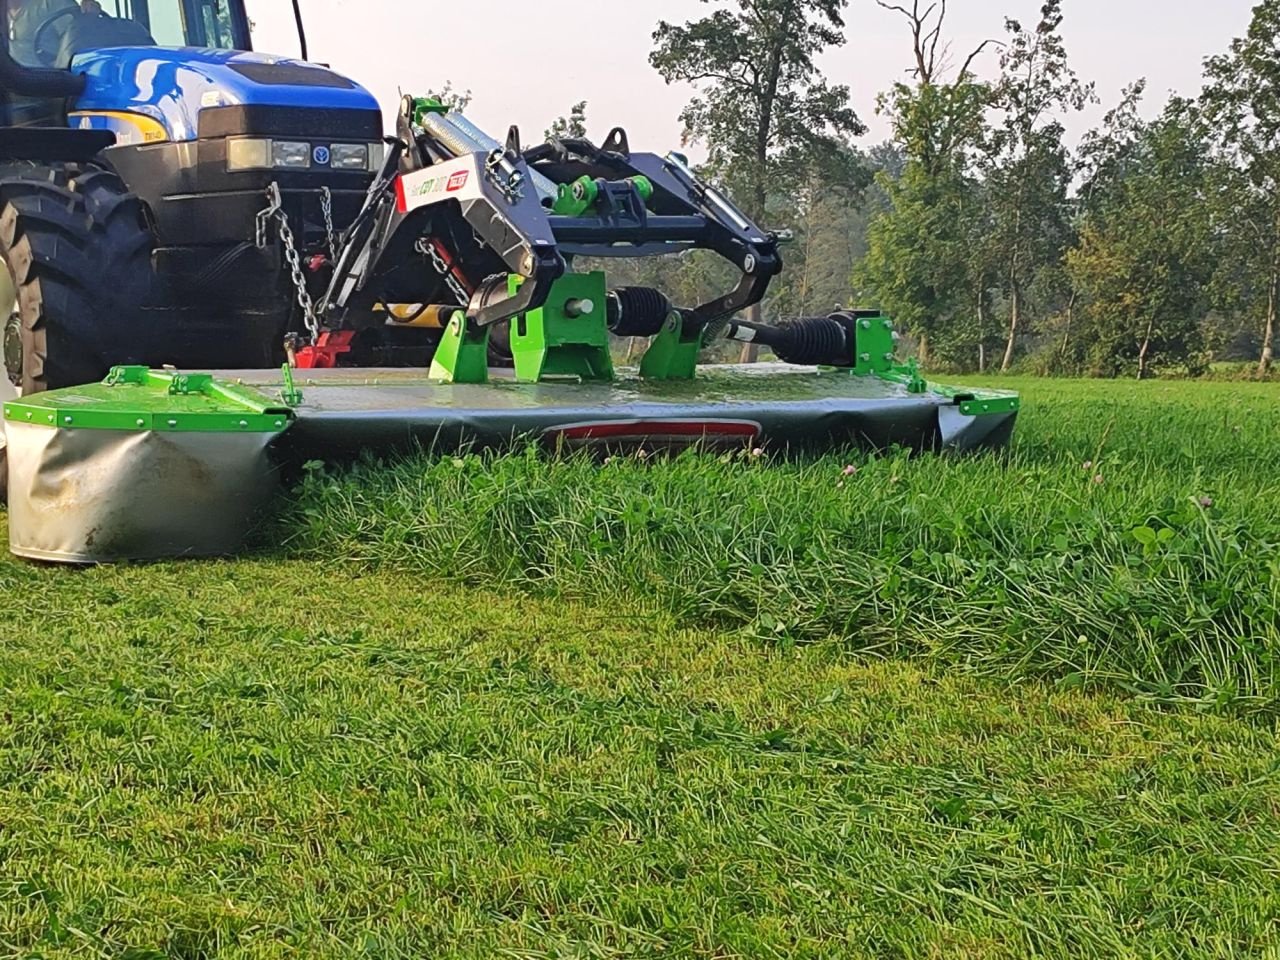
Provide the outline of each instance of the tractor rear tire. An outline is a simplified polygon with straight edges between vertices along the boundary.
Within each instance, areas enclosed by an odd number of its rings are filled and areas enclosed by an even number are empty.
[[[12,283],[12,304],[0,304],[5,321],[4,356],[9,379],[26,394],[101,381],[112,365],[141,361],[155,340],[142,317],[153,290],[152,252],[155,245],[143,205],[114,173],[96,165],[15,165],[0,170],[0,257]]]

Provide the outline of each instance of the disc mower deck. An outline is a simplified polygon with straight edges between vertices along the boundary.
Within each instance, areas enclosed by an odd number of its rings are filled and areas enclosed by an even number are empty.
[[[768,364],[704,368],[695,381],[654,384],[623,373],[613,382],[520,384],[495,373],[488,383],[443,385],[407,370],[253,371],[206,375],[121,367],[104,383],[4,403],[4,424],[8,442],[10,539],[14,554],[49,562],[92,563],[233,554],[242,549],[256,520],[269,505],[284,469],[314,459],[336,460],[368,451],[381,455],[413,450],[507,449],[535,443],[553,452],[585,449],[623,453],[700,446],[711,449],[760,449],[779,454],[863,446],[963,450],[1001,447],[1011,435],[1020,402],[1015,394],[927,386],[897,378]]]

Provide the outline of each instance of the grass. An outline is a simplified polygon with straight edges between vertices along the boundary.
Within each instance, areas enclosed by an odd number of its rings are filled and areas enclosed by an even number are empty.
[[[868,459],[771,464],[689,458],[670,464],[419,458],[307,478],[305,496],[274,532],[291,542],[247,561],[68,571],[0,560],[0,956],[129,960],[294,957],[1261,957],[1280,957],[1280,748],[1276,733],[1277,394],[1273,387],[1035,383],[1016,449],[1008,460]]]
[[[767,641],[783,643],[835,639],[853,651],[922,657],[1011,679],[1034,678],[1087,687],[1102,685],[1166,703],[1187,702],[1213,709],[1280,717],[1280,390],[1264,384],[1020,382],[1028,401],[1014,450],[1009,457],[846,457],[793,463],[691,456],[661,466],[623,459],[601,469],[591,461],[514,457],[415,458],[311,477],[282,531],[295,551],[321,562],[330,557],[489,585],[609,603],[649,603],[688,623],[748,629]]]
[[[669,618],[440,586],[427,578],[262,561],[65,573],[3,563],[3,727],[0,733],[0,951],[18,957],[202,958],[305,957],[787,957],[1268,956],[1280,936],[1280,765],[1273,733],[1248,722],[1031,684],[1017,689],[912,663],[854,659],[836,642],[786,648],[734,632],[682,629]]]

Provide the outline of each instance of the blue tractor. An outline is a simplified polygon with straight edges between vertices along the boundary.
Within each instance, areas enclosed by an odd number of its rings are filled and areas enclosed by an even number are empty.
[[[368,190],[385,162],[384,126],[377,100],[361,86],[324,67],[306,62],[302,19],[294,3],[304,58],[292,59],[253,53],[244,0],[0,0],[7,29],[0,55],[0,225],[0,302],[6,370],[12,383],[26,393],[97,381],[116,363],[259,367],[280,361],[289,331],[302,329],[300,301],[311,310],[309,289],[323,291],[340,236],[364,205]]]
[[[760,301],[782,266],[775,236],[752,223],[724,195],[695,177],[682,156],[632,153],[625,131],[616,127],[600,147],[582,137],[559,137],[525,149],[514,126],[500,143],[433,98],[404,97],[389,138],[376,99],[354,81],[307,61],[302,16],[294,0],[302,59],[254,54],[244,0],[0,0],[8,28],[0,53],[0,302],[6,368],[12,383],[26,394],[95,382],[117,365],[242,369],[275,366],[425,366],[445,355],[448,376],[484,377],[487,362],[536,378],[556,371],[594,378],[609,371],[609,336],[659,339],[647,373],[686,375],[702,344],[721,334],[771,345],[786,359],[855,363],[844,321],[771,333],[759,325],[725,325],[734,314]],[[607,259],[678,255],[694,249],[713,250],[738,273],[736,287],[699,305],[678,308],[657,288],[582,289],[606,281],[598,264]],[[565,330],[546,322],[547,310],[566,322]],[[593,281],[574,271],[585,263]]]

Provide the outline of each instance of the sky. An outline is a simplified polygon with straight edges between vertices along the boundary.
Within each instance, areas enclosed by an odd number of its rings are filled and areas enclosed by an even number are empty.
[[[613,126],[625,126],[635,149],[663,153],[680,145],[679,113],[693,92],[685,86],[667,87],[648,62],[652,31],[660,19],[678,22],[706,15],[710,5],[704,0],[539,0],[535,3],[501,0],[302,0],[312,60],[325,63],[369,88],[380,100],[390,124],[401,91],[421,95],[449,84],[474,94],[468,117],[500,139],[512,123],[520,125],[526,142],[536,142],[549,124],[579,100],[588,100],[588,133],[599,142]],[[1072,64],[1082,79],[1096,82],[1100,104],[1065,120],[1072,141],[1098,122],[1128,83],[1142,76],[1148,79],[1147,114],[1157,112],[1170,92],[1191,96],[1201,89],[1201,63],[1247,30],[1254,0],[1065,0],[1063,33]],[[879,8],[874,0],[849,0],[845,46],[827,52],[818,63],[831,81],[849,86],[853,104],[870,131],[860,142],[867,147],[888,137],[887,123],[875,113],[877,94],[906,74],[911,58],[910,38],[901,16]],[[955,58],[961,60],[984,39],[1002,37],[1005,15],[1034,23],[1040,0],[951,0],[947,32]],[[298,44],[289,0],[247,0],[259,51],[297,56]],[[994,53],[979,61],[985,73],[996,69]]]

